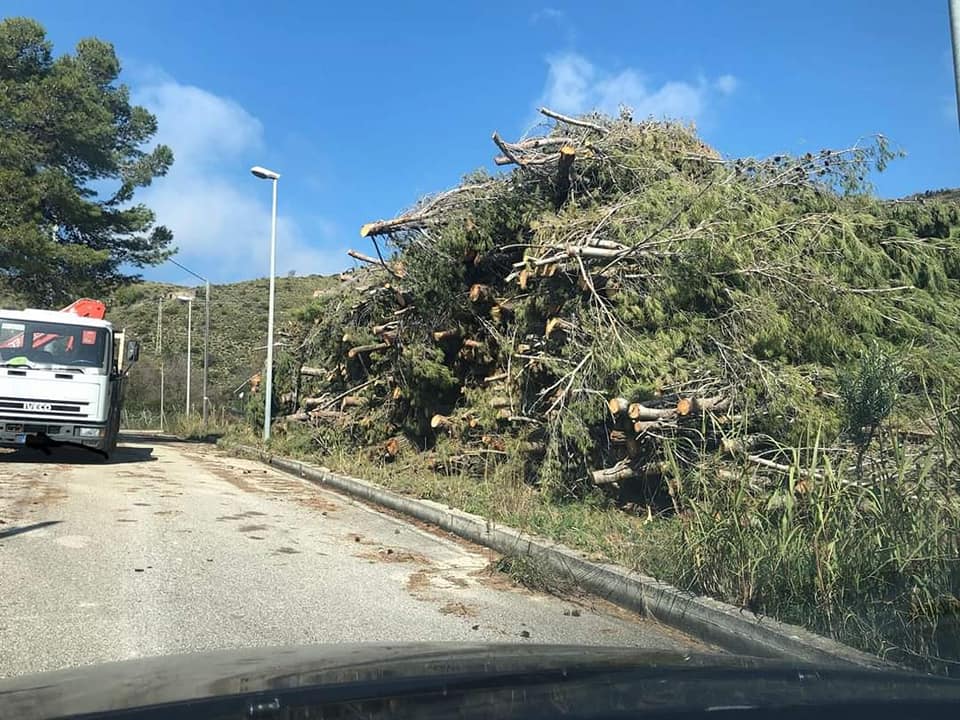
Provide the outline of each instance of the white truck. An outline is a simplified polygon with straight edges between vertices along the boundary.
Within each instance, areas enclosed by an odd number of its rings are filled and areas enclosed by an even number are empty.
[[[123,333],[115,332],[111,323],[105,320],[105,306],[100,301],[81,299],[60,311],[38,310],[0,310],[0,446],[49,448],[67,445],[83,445],[105,456],[113,452],[117,444],[126,366],[138,359],[138,342],[126,340]]]

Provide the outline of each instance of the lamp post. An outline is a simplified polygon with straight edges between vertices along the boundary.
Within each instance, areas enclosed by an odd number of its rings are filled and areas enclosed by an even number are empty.
[[[278,173],[259,166],[251,168],[251,174],[261,179],[271,180],[273,185],[272,219],[271,230],[269,297],[267,350],[266,365],[265,398],[265,411],[263,435],[264,442],[268,441],[270,437],[272,402],[273,346],[274,324],[275,280],[276,233],[277,215],[277,182],[280,176]]]
[[[958,119],[960,119],[960,1],[956,0],[950,0],[949,5],[949,10],[954,69],[954,76],[956,97],[955,98],[958,109]]]
[[[204,351],[202,373],[202,419],[205,427],[207,423],[208,411],[208,388],[207,384],[208,376],[208,367],[209,351],[208,347],[210,324],[210,283],[208,279],[198,274],[171,258],[170,262],[205,283],[205,306]]]
[[[155,349],[160,363],[160,428],[161,434],[164,430],[165,419],[164,412],[164,364],[162,350],[162,317],[163,299],[162,295],[158,302],[157,328]]]
[[[186,383],[186,406],[185,410],[187,415],[191,414],[191,405],[190,401],[191,391],[191,374],[192,336],[192,304],[195,298],[191,295],[181,295],[176,298],[182,302],[186,302],[188,306],[187,354]]]

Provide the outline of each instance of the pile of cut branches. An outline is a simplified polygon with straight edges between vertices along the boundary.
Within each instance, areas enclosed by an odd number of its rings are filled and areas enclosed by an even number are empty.
[[[467,470],[516,456],[527,457],[531,480],[565,496],[588,488],[661,487],[666,474],[729,458],[755,465],[758,477],[775,481],[789,464],[789,453],[814,431],[829,439],[845,437],[850,411],[841,400],[838,373],[873,348],[899,359],[898,405],[887,423],[920,441],[933,431],[925,392],[960,395],[960,214],[956,205],[925,198],[890,203],[872,196],[866,177],[894,156],[882,135],[845,149],[759,158],[724,159],[683,124],[598,116],[567,117],[543,108],[550,123],[543,134],[508,143],[494,132],[495,164],[513,168],[497,174],[473,172],[456,188],[426,198],[398,217],[365,224],[360,234],[373,242],[368,252],[351,252],[365,267],[343,275],[343,292],[317,299],[301,312],[299,333],[278,386],[283,422],[312,425],[320,447],[345,442],[390,460],[404,453],[418,453],[434,467]]]

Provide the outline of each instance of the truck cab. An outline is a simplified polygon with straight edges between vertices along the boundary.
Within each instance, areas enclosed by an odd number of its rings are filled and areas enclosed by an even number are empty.
[[[33,444],[44,436],[54,442],[87,445],[109,454],[115,449],[119,430],[124,377],[124,361],[134,361],[139,351],[135,342],[126,343],[122,333],[115,333],[112,324],[101,317],[81,316],[71,307],[68,311],[28,310],[0,310],[0,446],[17,447]]]

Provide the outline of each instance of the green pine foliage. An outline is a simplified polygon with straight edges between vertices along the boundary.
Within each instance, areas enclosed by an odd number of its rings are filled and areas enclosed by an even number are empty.
[[[135,191],[166,173],[174,159],[171,149],[161,144],[148,151],[144,148],[157,131],[156,119],[145,108],[131,105],[129,89],[118,81],[120,65],[111,44],[95,39],[80,40],[73,53],[54,58],[51,44],[39,23],[25,18],[7,18],[0,23],[0,277],[16,296],[34,305],[57,305],[85,295],[98,295],[132,280],[122,268],[152,266],[169,257],[172,234],[167,228],[154,224],[154,213],[134,200]]]

